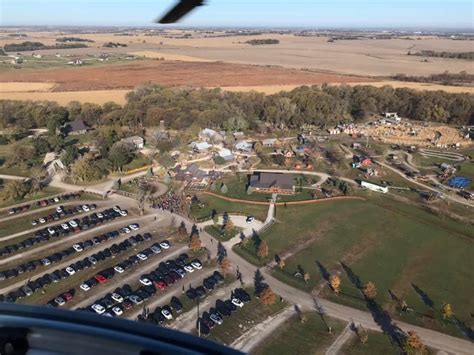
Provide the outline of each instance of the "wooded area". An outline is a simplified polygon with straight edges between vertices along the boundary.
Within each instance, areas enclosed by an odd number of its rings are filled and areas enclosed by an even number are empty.
[[[47,46],[40,42],[33,42],[28,41],[20,43],[5,44],[3,49],[7,52],[11,52],[32,51],[38,50],[57,49],[61,49],[82,48],[87,48],[88,46],[83,43],[65,43],[57,44],[53,46]]]
[[[416,120],[465,125],[474,124],[474,96],[469,94],[452,94],[440,91],[417,91],[403,88],[395,89],[389,87],[377,88],[370,86],[303,86],[290,91],[267,96],[256,92],[225,92],[219,89],[188,89],[166,88],[151,84],[138,87],[128,94],[127,103],[123,107],[113,103],[107,103],[102,106],[88,103],[82,104],[75,101],[64,108],[54,103],[3,100],[0,106],[0,128],[16,127],[18,129],[27,129],[47,126],[51,130],[66,121],[80,118],[90,126],[105,125],[121,125],[136,129],[143,127],[157,127],[162,119],[166,127],[180,130],[196,127],[210,127],[234,131],[249,129],[256,130],[265,130],[267,126],[297,128],[305,124],[330,125],[343,121],[361,121],[373,114],[384,112],[397,112],[401,116]]]

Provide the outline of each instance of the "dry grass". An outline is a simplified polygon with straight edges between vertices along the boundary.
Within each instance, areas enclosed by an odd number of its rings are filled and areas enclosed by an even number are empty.
[[[111,101],[120,104],[126,104],[125,96],[130,90],[98,90],[96,91],[80,91],[58,92],[35,92],[34,94],[26,92],[11,92],[1,93],[2,99],[21,100],[35,100],[39,101],[43,100],[54,101],[62,105],[67,105],[70,101],[88,102],[98,104],[103,104]]]
[[[195,62],[212,62],[212,60],[184,55],[165,53],[153,51],[148,51],[130,52],[130,54],[138,56],[141,56],[152,59],[162,58],[166,60],[178,61]]]
[[[35,82],[2,82],[0,85],[0,93],[7,93],[16,93],[37,92],[46,92],[50,91],[55,87],[55,83]]]

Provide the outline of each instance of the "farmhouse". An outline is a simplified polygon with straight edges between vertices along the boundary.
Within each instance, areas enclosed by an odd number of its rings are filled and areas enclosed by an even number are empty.
[[[268,138],[270,139],[266,139],[262,140],[262,145],[265,147],[274,147],[276,144],[277,143],[277,139],[273,138]]]
[[[207,142],[207,141],[211,141],[216,142],[221,141],[224,139],[223,135],[212,129],[206,128],[205,128],[198,135],[200,139]]]
[[[230,150],[225,148],[223,148],[216,154],[225,161],[228,162],[234,160],[234,156]]]
[[[239,151],[249,153],[251,152],[253,148],[253,144],[249,142],[245,141],[240,141],[235,144],[235,149]]]
[[[81,119],[77,119],[73,121],[65,123],[62,127],[62,132],[66,134],[67,135],[74,135],[85,134],[89,129]]]
[[[378,184],[371,182],[362,180],[360,183],[361,187],[363,187],[376,192],[387,193],[388,191],[388,187],[384,185]]]
[[[212,145],[206,142],[192,142],[190,145],[191,148],[196,152],[200,153],[205,152],[212,147]]]
[[[249,188],[253,191],[263,193],[275,193],[288,195],[294,193],[293,180],[293,175],[289,174],[275,173],[257,172],[250,176],[249,184]]]
[[[205,171],[201,170],[197,164],[192,164],[188,166],[184,165],[177,165],[173,171],[171,171],[171,175],[173,175],[177,181],[200,182],[208,176],[208,175]]]
[[[141,137],[137,136],[133,136],[131,137],[125,138],[121,140],[122,142],[127,143],[134,147],[135,149],[140,150],[144,149],[144,139]]]

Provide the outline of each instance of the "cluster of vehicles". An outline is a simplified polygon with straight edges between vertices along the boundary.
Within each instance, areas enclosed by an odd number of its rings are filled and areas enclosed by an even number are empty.
[[[141,275],[139,279],[142,285],[134,291],[129,284],[116,288],[114,292],[96,301],[88,307],[81,309],[87,311],[91,311],[101,315],[109,316],[113,317],[120,316],[126,311],[135,306],[140,305],[158,292],[158,290],[164,291],[168,286],[177,282],[187,274],[181,277],[177,270],[187,264],[196,266],[192,271],[202,269],[202,264],[197,258],[190,262],[187,254],[183,253],[175,259],[161,262],[155,270],[147,274]]]
[[[27,204],[9,209],[8,212],[9,215],[17,214],[28,211],[31,207],[46,207],[46,206],[58,203],[61,201],[68,201],[74,199],[78,199],[81,197],[81,193],[70,193],[52,198],[34,202],[33,204]]]
[[[215,307],[210,308],[208,312],[203,312],[202,316],[198,321],[197,326],[201,334],[205,336],[209,334],[211,329],[215,327],[216,325],[220,325],[224,323],[224,318],[229,317],[235,312],[251,301],[250,294],[242,288],[237,288],[232,292],[232,296],[228,299],[224,300],[216,300]]]
[[[7,256],[25,248],[29,248],[38,243],[49,241],[50,239],[75,233],[92,228],[100,224],[128,215],[127,210],[123,210],[118,206],[104,210],[101,212],[93,213],[80,219],[77,218],[60,224],[41,229],[35,232],[34,236],[26,239],[18,243],[6,246],[0,249],[0,256]]]
[[[26,284],[15,291],[13,291],[1,298],[8,302],[15,302],[20,299],[31,295],[35,292],[53,283],[56,283],[75,274],[77,272],[92,267],[98,263],[106,260],[140,243],[152,238],[151,234],[146,233],[142,236],[139,234],[129,238],[125,241],[111,246],[90,256],[71,264],[68,266],[43,275],[35,280],[29,280]],[[69,256],[83,251],[104,242],[117,237],[120,235],[120,230],[112,231],[78,243],[62,251],[40,259],[29,261],[12,269],[0,272],[0,280],[15,277],[19,275],[18,270],[34,270],[42,266],[48,266]]]
[[[56,207],[56,211],[50,214],[44,216],[37,219],[33,219],[31,223],[32,226],[37,226],[35,225],[43,224],[58,220],[65,217],[65,216],[69,216],[80,213],[87,212],[92,211],[90,210],[95,210],[97,206],[94,204],[84,204],[84,205],[68,208],[63,207],[65,206],[60,206]]]
[[[116,273],[121,274],[127,269],[139,264],[142,260],[137,255],[145,253],[148,254],[150,248],[147,248],[135,255],[131,256],[115,266],[102,271],[98,273],[93,277],[85,281],[80,285],[80,289],[85,292],[90,290],[99,284],[105,283],[115,276]],[[131,237],[121,243],[110,248],[110,253],[105,255],[95,254],[89,257],[88,260],[94,265],[103,258],[110,258],[130,248],[134,248],[136,245],[152,239],[151,233],[145,233],[143,236],[139,234]],[[151,256],[153,252],[149,255]]]
[[[63,306],[74,298],[75,292],[74,288],[60,294],[56,297],[48,302],[48,305],[50,305],[54,307],[59,307]]]

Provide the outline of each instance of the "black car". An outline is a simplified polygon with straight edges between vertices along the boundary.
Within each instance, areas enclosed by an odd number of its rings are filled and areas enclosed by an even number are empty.
[[[170,301],[170,305],[172,308],[176,313],[180,313],[182,311],[183,307],[181,301],[175,296],[173,296]]]
[[[152,235],[149,233],[144,233],[143,236],[144,240],[147,241],[148,241],[152,239]]]
[[[185,293],[187,297],[191,300],[194,300],[198,298],[198,295],[196,291],[194,290],[196,289],[190,288],[192,289],[188,289]]]
[[[250,302],[251,299],[249,294],[242,288],[238,288],[234,290],[234,296],[244,303],[246,303]]]
[[[195,289],[195,290],[199,298],[203,298],[206,297],[206,292],[204,288],[205,287],[200,286]]]
[[[214,288],[215,283],[214,282],[212,278],[210,277],[205,279],[204,278],[203,285],[207,290],[213,290]]]
[[[200,332],[200,334],[206,336],[210,334],[210,330],[208,326],[201,321],[200,320],[197,326],[199,327],[198,329]]]
[[[224,307],[228,309],[230,312],[234,312],[237,311],[237,306],[234,305],[230,300],[226,300],[225,302],[224,300]]]

